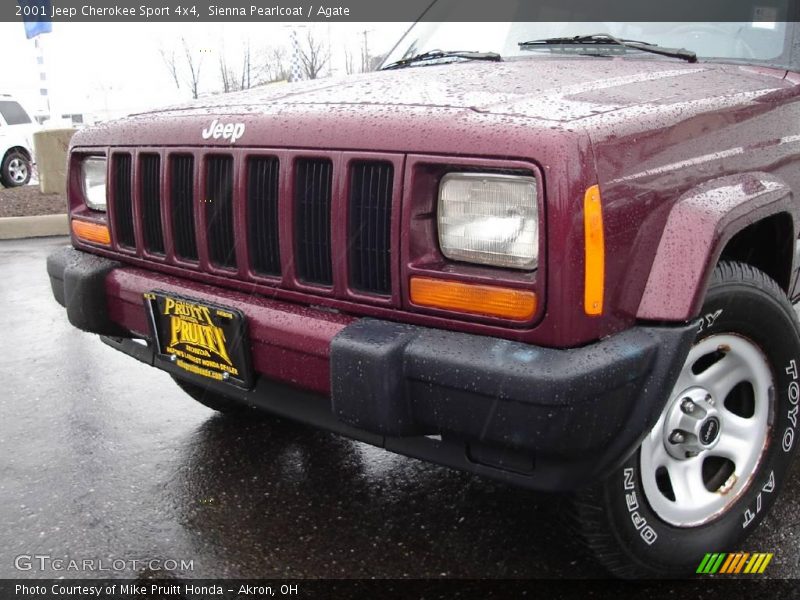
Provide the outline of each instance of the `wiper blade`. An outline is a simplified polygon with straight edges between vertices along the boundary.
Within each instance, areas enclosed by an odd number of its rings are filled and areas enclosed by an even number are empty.
[[[564,45],[599,45],[608,44],[621,46],[664,56],[682,59],[692,63],[697,62],[697,54],[685,49],[668,48],[641,41],[617,38],[609,34],[602,33],[589,35],[569,37],[555,37],[518,43],[521,49]]]
[[[491,52],[463,51],[450,51],[432,50],[393,62],[381,68],[380,70],[385,70],[402,68],[416,64],[440,59],[457,58],[467,60],[471,60],[492,61],[497,62],[502,61],[501,55]]]

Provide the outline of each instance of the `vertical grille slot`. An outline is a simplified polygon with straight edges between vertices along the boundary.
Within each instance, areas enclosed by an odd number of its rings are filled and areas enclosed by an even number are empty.
[[[350,284],[355,290],[385,295],[391,294],[390,246],[391,205],[393,184],[393,165],[389,163],[371,163],[356,163],[351,171],[349,209]]]
[[[135,248],[132,194],[132,159],[130,154],[118,153],[113,156],[114,225],[117,241],[122,247]]]
[[[204,204],[206,217],[209,255],[212,263],[218,267],[236,268],[236,260],[234,240],[233,215],[233,158],[229,156],[209,156],[206,161],[206,195]]]
[[[255,157],[248,160],[247,198],[249,251],[252,268],[256,273],[264,275],[280,275],[280,269],[278,208],[279,188],[279,161],[272,157]]]
[[[164,240],[161,213],[160,170],[160,156],[156,154],[142,154],[140,158],[139,188],[142,214],[143,236],[145,248],[148,252],[155,254],[164,254]]]
[[[323,285],[332,285],[331,237],[332,164],[329,160],[309,159],[301,159],[296,162],[295,191],[295,233],[298,276],[302,281]]]
[[[174,243],[174,250],[177,257],[184,260],[198,261],[194,215],[194,161],[193,156],[177,155],[171,157],[170,183],[172,227]]]

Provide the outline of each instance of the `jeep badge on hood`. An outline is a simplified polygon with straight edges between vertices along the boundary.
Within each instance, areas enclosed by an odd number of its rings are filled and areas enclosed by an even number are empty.
[[[220,123],[218,119],[214,119],[208,127],[202,130],[202,136],[204,140],[210,138],[217,139],[221,138],[229,140],[230,144],[234,144],[245,133],[245,125],[242,123],[232,123],[224,124]]]

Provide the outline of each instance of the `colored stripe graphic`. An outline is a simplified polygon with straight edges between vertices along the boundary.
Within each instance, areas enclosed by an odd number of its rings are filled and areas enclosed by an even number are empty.
[[[704,558],[701,562],[696,571],[696,573],[700,574],[708,572],[706,570],[707,565],[710,560],[710,558],[712,555],[707,553]]]
[[[759,573],[763,573],[767,564],[771,561],[773,554],[771,553],[755,553],[751,558],[744,570],[744,573],[750,573],[754,574]]]
[[[751,558],[744,570],[746,574],[756,571],[762,559],[762,555],[756,552]]]
[[[706,554],[703,560],[695,573],[708,574],[716,574],[727,555],[726,553],[714,553],[712,554]]]
[[[765,570],[770,561],[771,561],[773,557],[773,553],[768,553],[762,563],[758,572],[762,574]]]
[[[717,559],[712,568],[711,573],[717,573],[724,560],[726,556],[726,553],[720,553]]]
[[[740,573],[750,555],[749,553],[740,553],[740,557],[737,562],[734,568],[733,573]]]
[[[738,554],[728,554],[726,559],[721,568],[719,572],[725,574],[730,573],[732,565],[733,565],[738,557]]]
[[[749,574],[759,574],[763,573],[773,557],[773,553],[750,553],[741,552],[737,553],[706,553],[696,571],[699,574],[738,574],[742,573]]]

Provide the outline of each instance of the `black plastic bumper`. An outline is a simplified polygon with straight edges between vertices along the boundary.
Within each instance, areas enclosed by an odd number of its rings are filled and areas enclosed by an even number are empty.
[[[331,342],[331,399],[260,378],[252,391],[241,390],[222,383],[193,377],[194,383],[266,410],[318,426],[398,452],[536,489],[551,490],[575,489],[607,474],[633,452],[660,414],[696,333],[696,325],[638,326],[583,348],[564,350],[541,348],[517,342],[362,318],[342,330]],[[103,279],[108,271],[122,265],[69,249],[50,257],[47,265],[56,298],[66,306],[70,321],[79,328],[108,336],[104,342],[153,366],[153,349],[127,338],[106,318]],[[172,364],[157,360],[158,366],[179,377],[192,378]]]
[[[84,331],[106,335],[123,335],[127,333],[109,319],[106,303],[105,278],[108,272],[121,266],[121,263],[76,250],[68,246],[51,253],[47,259],[47,269],[53,294],[57,302],[66,308],[69,321],[74,326]]]
[[[606,474],[632,453],[660,415],[697,330],[693,324],[676,327],[636,327],[585,347],[567,350],[547,349],[511,341],[364,319],[344,329],[332,342],[332,407],[338,419],[360,429],[394,437],[439,434],[463,443],[469,461],[509,469],[538,480],[537,486],[549,489],[571,488]]]

